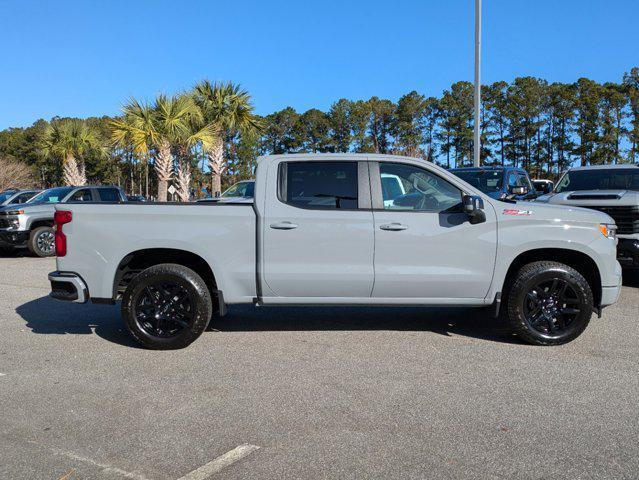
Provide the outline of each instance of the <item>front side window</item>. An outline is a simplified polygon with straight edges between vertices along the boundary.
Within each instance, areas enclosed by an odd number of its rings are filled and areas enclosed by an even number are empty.
[[[508,175],[508,179],[507,183],[508,187],[514,187],[518,186],[517,177],[515,173],[511,173]]]
[[[93,201],[92,195],[90,189],[82,189],[73,193],[71,197],[68,199],[68,203],[89,202]]]
[[[440,212],[457,210],[461,203],[462,191],[438,176],[424,169],[411,165],[381,162],[380,167],[380,174],[382,186],[382,193],[384,209],[389,210],[406,210]]]
[[[289,162],[282,165],[281,175],[284,175],[280,193],[282,200],[291,205],[303,208],[322,209],[358,209],[358,167],[357,162]]]
[[[519,186],[523,186],[529,190],[527,191],[532,191],[532,187],[528,178],[525,174],[520,173],[519,175],[518,173],[518,182]]]
[[[34,195],[33,192],[29,192],[31,193],[24,193],[17,196],[13,199],[12,203],[18,204],[22,204],[26,202]]]

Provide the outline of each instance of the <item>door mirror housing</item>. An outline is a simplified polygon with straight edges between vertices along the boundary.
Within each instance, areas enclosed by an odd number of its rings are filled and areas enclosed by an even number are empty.
[[[484,203],[482,198],[478,196],[468,195],[464,195],[462,198],[462,204],[464,212],[468,217],[471,224],[476,224],[481,223],[486,221],[486,215],[484,209]]]
[[[512,195],[524,195],[528,193],[528,189],[524,186],[510,186],[509,189],[509,193]]]

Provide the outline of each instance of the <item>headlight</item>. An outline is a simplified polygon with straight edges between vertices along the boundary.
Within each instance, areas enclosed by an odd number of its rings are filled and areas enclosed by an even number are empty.
[[[600,224],[599,227],[600,232],[606,237],[611,238],[616,238],[617,226],[614,224]]]
[[[24,214],[24,210],[14,210],[12,211],[8,211],[4,213],[4,215],[11,216]]]

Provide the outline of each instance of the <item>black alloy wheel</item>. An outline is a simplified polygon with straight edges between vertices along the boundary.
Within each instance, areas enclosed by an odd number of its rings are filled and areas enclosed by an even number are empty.
[[[145,347],[153,349],[176,349],[186,347],[203,333],[211,320],[213,310],[211,294],[208,286],[196,272],[187,267],[177,264],[158,264],[145,269],[132,279],[123,295],[121,309],[124,322],[129,331],[137,341]]]
[[[555,261],[536,261],[523,266],[512,278],[506,288],[506,313],[513,332],[529,343],[536,345],[557,345],[567,343],[581,335],[588,325],[594,309],[593,293],[590,285],[581,273],[569,266]]]
[[[583,305],[578,295],[568,281],[560,278],[555,278],[543,281],[533,286],[526,295],[524,303],[524,316],[526,321],[531,328],[544,335],[555,336],[563,335],[572,328],[574,321],[581,312]]]
[[[192,323],[195,313],[195,309],[189,291],[182,285],[172,282],[159,282],[146,286],[139,294],[134,309],[134,315],[139,326],[150,335],[161,338],[169,338],[177,335]]]

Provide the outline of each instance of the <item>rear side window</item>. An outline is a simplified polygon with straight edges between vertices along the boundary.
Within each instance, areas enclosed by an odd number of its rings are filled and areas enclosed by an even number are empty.
[[[287,203],[296,207],[316,209],[358,209],[358,167],[357,162],[288,162],[282,165],[280,172],[280,198]]]
[[[102,189],[99,189],[100,201],[103,202],[118,202],[121,200],[118,189],[113,188],[106,188]]]

